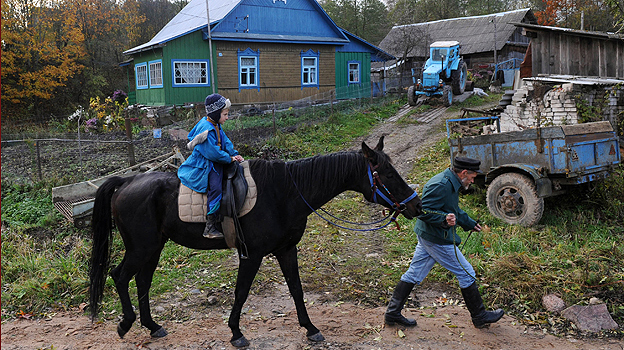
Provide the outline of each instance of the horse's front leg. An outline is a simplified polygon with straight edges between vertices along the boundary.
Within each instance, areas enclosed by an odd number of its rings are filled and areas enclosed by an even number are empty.
[[[317,342],[324,341],[325,339],[321,333],[312,323],[309,317],[305,306],[303,292],[298,267],[297,248],[294,246],[275,253],[274,254],[277,258],[295,304],[300,326],[304,327],[308,330],[306,335],[309,340]]]
[[[258,257],[254,256],[244,260],[240,260],[236,286],[235,291],[235,298],[231,313],[229,318],[228,325],[231,330],[233,335],[230,342],[234,347],[245,347],[249,345],[249,341],[245,338],[240,330],[240,317],[243,305],[247,299],[251,285],[262,261],[262,256]]]

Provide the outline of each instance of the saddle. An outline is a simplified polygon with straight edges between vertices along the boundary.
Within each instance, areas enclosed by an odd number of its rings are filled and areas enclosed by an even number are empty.
[[[220,208],[220,215],[223,217],[222,228],[227,244],[230,248],[235,248],[237,237],[244,245],[244,242],[238,219],[246,214],[254,207],[257,196],[257,190],[255,182],[249,170],[249,162],[243,162],[241,163],[232,163],[224,168],[223,185],[223,191]],[[207,205],[207,194],[195,192],[181,183],[179,188],[178,205],[178,213],[181,221],[185,222],[206,223]]]

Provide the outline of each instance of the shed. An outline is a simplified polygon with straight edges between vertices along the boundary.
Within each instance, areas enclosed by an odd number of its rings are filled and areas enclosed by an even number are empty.
[[[596,32],[538,25],[526,23],[513,23],[518,27],[523,29],[523,34],[531,39],[531,52],[527,53],[526,68],[525,76],[556,75],[585,76],[604,78],[624,78],[624,35],[604,32]]]
[[[405,59],[402,70],[407,71],[413,68],[421,68],[428,56],[430,44],[436,41],[458,41],[461,46],[461,53],[470,70],[492,66],[496,63],[512,60],[520,61],[524,58],[530,39],[522,35],[522,31],[511,23],[536,23],[536,18],[530,8],[484,15],[440,20],[436,21],[395,26],[381,42],[379,47],[401,60]]]
[[[257,104],[298,100],[304,98],[334,94],[339,98],[370,96],[370,62],[395,58],[377,47],[338,27],[315,0],[211,0],[207,11],[206,0],[191,0],[167,25],[148,42],[125,51],[133,59],[134,85],[137,103],[154,106],[202,102],[209,93],[217,92],[231,99],[233,104]],[[208,11],[210,19],[210,32],[207,25]]]

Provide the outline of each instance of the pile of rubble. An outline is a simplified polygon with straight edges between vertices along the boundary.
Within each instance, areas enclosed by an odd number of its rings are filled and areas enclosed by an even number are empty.
[[[618,119],[624,117],[624,88],[619,84],[611,84],[579,82],[570,82],[559,84],[544,84],[539,81],[525,80],[523,86],[515,90],[510,104],[506,106],[501,115],[501,131],[514,131],[543,126],[578,124],[584,121],[579,108],[591,109],[592,113],[601,119],[610,121],[615,125]]]

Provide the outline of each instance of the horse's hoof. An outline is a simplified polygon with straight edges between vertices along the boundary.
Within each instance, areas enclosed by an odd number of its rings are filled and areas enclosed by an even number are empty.
[[[307,336],[307,338],[311,341],[316,342],[320,342],[325,341],[325,339],[323,335],[322,335],[320,331],[315,334]]]
[[[122,324],[118,324],[117,328],[117,332],[119,336],[119,337],[123,339],[123,338],[128,331],[129,330],[124,330],[121,325]]]
[[[156,338],[160,338],[164,337],[168,334],[166,330],[162,327],[159,328],[159,329],[151,333],[151,337]]]
[[[241,336],[241,337],[235,340],[234,339],[229,342],[235,347],[240,348],[245,347],[250,345],[249,341],[243,336]]]

